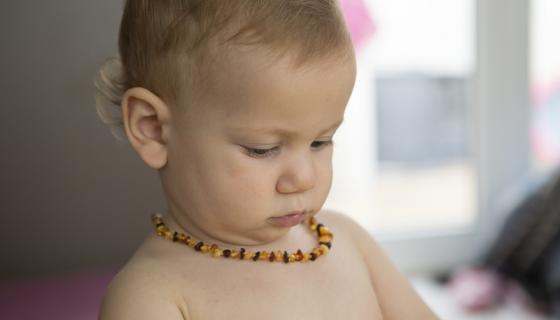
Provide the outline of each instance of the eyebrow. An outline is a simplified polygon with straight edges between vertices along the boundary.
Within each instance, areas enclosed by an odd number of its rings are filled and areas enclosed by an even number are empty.
[[[261,127],[262,128],[254,127],[231,127],[230,130],[235,131],[249,131],[257,133],[270,134],[280,135],[287,136],[292,136],[298,134],[292,131],[281,128],[277,128]],[[342,124],[343,120],[344,119],[340,119],[332,125],[325,130],[324,130],[319,134],[323,134],[332,130],[338,127]]]

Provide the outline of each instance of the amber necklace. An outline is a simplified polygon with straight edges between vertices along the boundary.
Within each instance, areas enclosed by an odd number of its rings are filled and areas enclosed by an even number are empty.
[[[243,260],[281,262],[285,263],[315,261],[319,257],[328,253],[332,245],[333,234],[322,224],[317,222],[314,217],[309,218],[307,222],[309,227],[312,232],[317,234],[318,240],[318,246],[305,254],[299,249],[295,253],[290,253],[281,250],[273,251],[262,251],[252,252],[244,248],[238,249],[223,249],[214,243],[210,245],[192,237],[179,232],[170,230],[164,223],[161,214],[154,214],[152,217],[152,222],[156,230],[156,234],[168,240],[186,245],[201,253],[209,253],[215,257],[219,257]]]

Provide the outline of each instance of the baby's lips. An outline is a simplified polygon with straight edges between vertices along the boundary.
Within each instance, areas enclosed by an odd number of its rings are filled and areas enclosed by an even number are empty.
[[[297,210],[299,211],[293,211],[283,216],[275,217],[273,217],[269,219],[272,224],[279,227],[292,227],[304,221],[306,216],[306,211],[302,210]]]

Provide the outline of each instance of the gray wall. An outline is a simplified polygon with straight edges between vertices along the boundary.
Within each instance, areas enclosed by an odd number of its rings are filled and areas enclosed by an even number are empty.
[[[2,219],[0,226],[0,281],[28,276],[39,276],[109,266],[117,266],[124,262],[150,229],[149,214],[164,207],[157,173],[145,167],[128,145],[118,143],[98,118],[94,107],[92,77],[105,58],[117,52],[117,32],[123,2],[112,0],[67,0],[33,1],[0,1],[0,55],[1,125],[0,144],[1,148],[0,167],[2,186],[0,190]]]

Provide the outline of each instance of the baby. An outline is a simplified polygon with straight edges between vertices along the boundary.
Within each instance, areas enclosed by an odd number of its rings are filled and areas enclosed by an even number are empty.
[[[367,232],[345,215],[321,210],[331,185],[332,169],[333,135],[343,120],[344,111],[354,84],[356,68],[352,45],[336,0],[128,0],[125,5],[119,40],[120,59],[106,63],[96,80],[99,91],[98,108],[103,119],[116,128],[121,127],[131,145],[146,165],[158,171],[167,203],[166,211],[152,217],[154,229],[109,287],[101,309],[101,319],[430,319],[436,318]],[[114,102],[113,110],[104,101]]]

